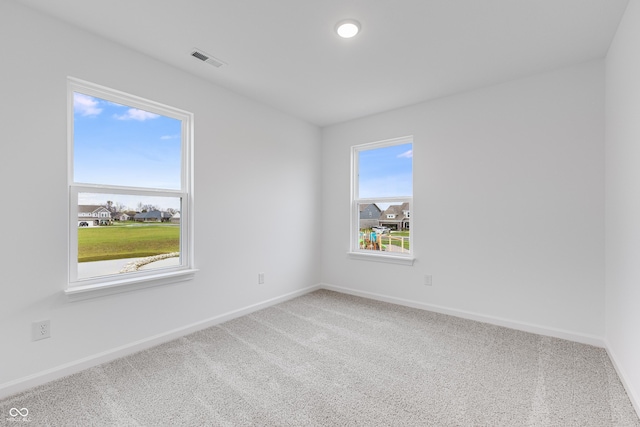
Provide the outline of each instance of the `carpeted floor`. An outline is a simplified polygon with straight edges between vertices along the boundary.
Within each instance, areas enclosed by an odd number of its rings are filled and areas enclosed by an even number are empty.
[[[14,426],[25,420],[31,425],[137,425],[156,426],[171,425],[352,426],[640,426],[639,421],[604,349],[322,290],[295,299],[33,389],[0,401],[0,421]],[[27,418],[11,416],[11,408],[28,408]]]

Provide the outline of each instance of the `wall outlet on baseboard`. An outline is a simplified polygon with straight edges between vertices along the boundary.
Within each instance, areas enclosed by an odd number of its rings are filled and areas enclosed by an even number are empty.
[[[264,284],[264,273],[258,273],[258,284]]]
[[[32,341],[42,340],[43,339],[50,338],[51,334],[50,325],[50,320],[43,320],[45,321],[33,322],[32,325]]]
[[[425,275],[424,278],[424,285],[427,286],[432,286],[432,275]]]

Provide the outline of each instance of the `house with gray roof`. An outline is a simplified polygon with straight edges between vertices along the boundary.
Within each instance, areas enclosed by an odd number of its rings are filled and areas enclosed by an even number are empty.
[[[380,226],[379,221],[382,210],[374,203],[372,203],[367,205],[363,204],[359,205],[359,216],[360,222],[359,226],[361,229],[365,229]]]
[[[151,210],[153,211],[143,212],[137,213],[134,217],[134,221],[145,222],[169,222],[172,216],[169,212],[160,211],[156,210]]]
[[[379,221],[380,226],[385,226],[395,230],[407,230],[410,226],[410,207],[408,202],[401,205],[390,205],[386,210],[381,213]]]

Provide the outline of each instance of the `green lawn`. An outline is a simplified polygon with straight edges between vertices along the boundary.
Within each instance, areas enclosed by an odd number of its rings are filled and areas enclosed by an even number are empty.
[[[410,232],[408,231],[391,231],[391,235],[400,237],[401,236],[408,237],[410,236]]]
[[[409,231],[391,231],[391,236],[394,237],[409,237]],[[402,242],[401,240],[397,239],[392,239],[391,242],[392,245],[400,247]],[[409,251],[410,247],[410,243],[409,239],[405,239],[407,240],[404,240],[404,249]],[[383,244],[384,244],[388,243],[388,239],[385,240],[383,236]]]
[[[129,224],[125,225],[105,226],[100,227],[78,228],[78,262],[85,262],[129,258],[151,256],[179,251],[180,233],[180,227],[175,225],[167,225]]]

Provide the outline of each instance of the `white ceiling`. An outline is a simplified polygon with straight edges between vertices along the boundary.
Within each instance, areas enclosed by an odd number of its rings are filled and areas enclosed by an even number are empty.
[[[144,53],[317,125],[324,126],[371,114],[605,56],[628,0],[182,0],[120,0],[98,1],[76,0],[15,0]],[[342,40],[333,32],[336,22],[348,18],[356,19],[362,23],[362,32],[353,39]],[[195,46],[228,64],[216,69],[189,56]]]

